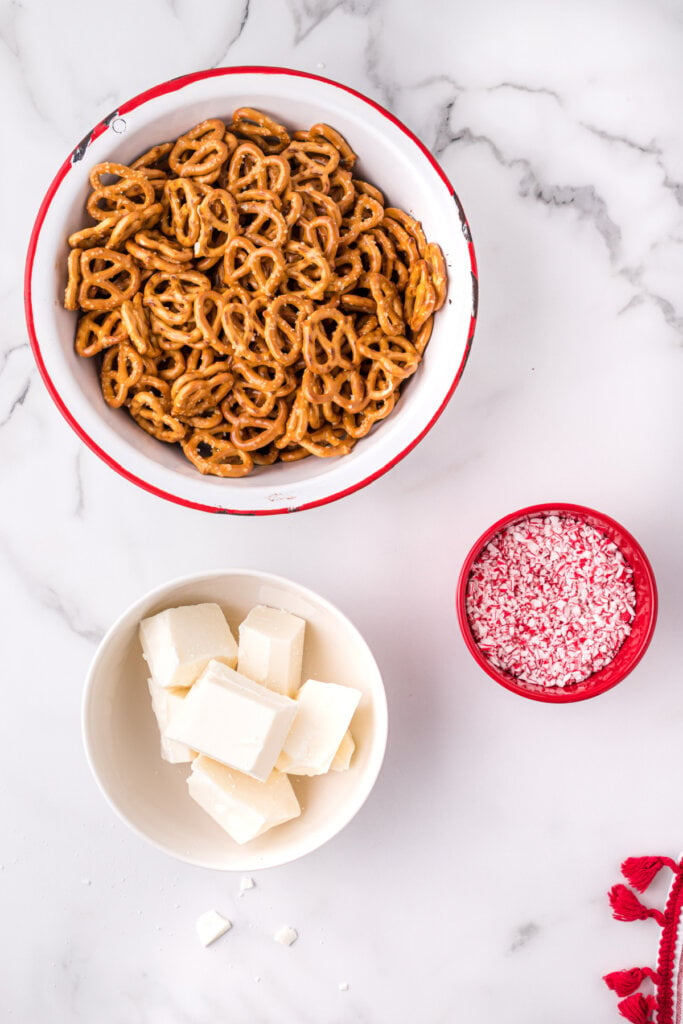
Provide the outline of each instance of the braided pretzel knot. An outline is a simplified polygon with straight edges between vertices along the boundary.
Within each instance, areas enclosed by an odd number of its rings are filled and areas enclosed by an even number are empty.
[[[267,114],[246,105],[235,110],[229,122],[210,117],[174,140],[154,145],[128,165],[108,162],[92,168],[86,210],[92,221],[70,235],[64,307],[80,313],[75,340],[76,354],[97,359],[104,401],[112,408],[126,408],[135,423],[155,439],[178,446],[200,473],[234,479],[275,463],[345,455],[395,408],[404,381],[417,371],[447,291],[447,271],[441,248],[427,239],[417,218],[387,204],[381,190],[354,174],[358,158],[349,144],[332,126],[319,122],[306,131],[290,131]]]

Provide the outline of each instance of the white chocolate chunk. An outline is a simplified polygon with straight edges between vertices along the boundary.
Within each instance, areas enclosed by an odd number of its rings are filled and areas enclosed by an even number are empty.
[[[167,609],[140,622],[139,633],[145,659],[156,685],[166,687],[188,687],[193,684],[210,660],[216,659],[234,668],[237,661],[237,645],[222,611],[218,605],[213,602]]]
[[[238,671],[253,680],[275,691],[293,697],[300,685],[305,626],[305,620],[286,611],[260,605],[252,609],[239,628]]]
[[[244,895],[244,892],[248,891],[254,888],[256,884],[253,878],[248,876],[244,876],[240,882],[240,895]]]
[[[337,684],[310,679],[299,690],[296,700],[298,711],[295,721],[285,741],[281,754],[276,763],[278,769],[290,774],[311,776],[327,773],[343,740],[362,695],[357,689]]]
[[[206,947],[215,941],[232,928],[232,923],[215,910],[209,910],[198,917],[196,924],[196,930],[201,943]]]
[[[193,763],[188,781],[189,795],[239,844],[244,844],[276,826],[299,816],[301,812],[296,796],[287,776],[274,770],[265,782],[261,782],[200,755]]]
[[[279,943],[290,947],[298,938],[298,932],[293,928],[289,926],[283,925],[275,932],[273,938]]]
[[[190,691],[165,731],[166,737],[186,744],[193,749],[264,782],[273,769],[298,710],[298,703],[257,684],[220,662],[212,660]]]
[[[351,759],[355,750],[355,743],[351,734],[350,730],[347,730],[333,759],[330,766],[330,770],[335,771],[344,771],[349,768]]]
[[[169,724],[172,718],[181,706],[189,690],[185,689],[160,687],[150,678],[147,682],[151,698],[152,708],[156,718],[160,733],[161,757],[169,763],[182,763],[191,762],[196,756],[196,752],[192,750],[185,744],[165,738],[164,731]]]

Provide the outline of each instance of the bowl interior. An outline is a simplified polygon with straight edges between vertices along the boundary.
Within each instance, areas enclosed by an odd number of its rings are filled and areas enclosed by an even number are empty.
[[[364,802],[380,769],[386,742],[387,721],[386,702],[380,673],[368,646],[353,625],[329,603],[297,584],[265,574],[238,571],[214,573],[188,578],[161,588],[141,599],[118,620],[105,637],[91,665],[84,698],[83,723],[86,751],[97,781],[115,810],[133,829],[166,852],[191,863],[221,869],[244,870],[264,868],[290,861],[320,846],[346,824]],[[307,620],[303,675],[360,688],[363,695],[351,725],[356,747],[349,770],[315,778],[291,777],[303,814],[244,846],[237,845],[188,795],[186,781],[191,766],[169,764],[160,759],[158,730],[147,691],[148,668],[142,657],[137,630],[140,619],[170,606],[214,600],[221,606],[236,637],[238,625],[255,604],[264,603],[296,613]]]
[[[462,369],[469,344],[474,301],[471,254],[460,209],[445,178],[424,151],[397,121],[363,98],[334,83],[282,71],[243,72],[236,68],[168,84],[124,105],[75,160],[67,161],[47,196],[34,231],[35,248],[27,270],[27,311],[38,361],[52,394],[78,433],[103,458],[134,481],[176,500],[205,507],[233,511],[271,511],[291,509],[328,500],[356,487],[388,468],[426,431],[447,400]],[[263,467],[246,478],[227,481],[199,475],[176,446],[165,445],[143,433],[126,414],[103,403],[93,361],[77,357],[73,349],[76,315],[61,308],[66,276],[66,237],[88,221],[83,207],[89,190],[88,173],[100,161],[128,162],[158,142],[174,139],[196,123],[208,117],[228,118],[239,105],[260,107],[292,128],[306,127],[323,120],[340,130],[360,156],[355,175],[369,179],[385,192],[387,203],[399,206],[421,220],[428,238],[441,244],[449,270],[449,300],[439,313],[425,359],[390,417],[342,459],[309,458],[299,462]]]
[[[656,621],[657,609],[657,594],[653,571],[643,550],[633,536],[614,520],[597,511],[580,506],[567,504],[545,504],[518,511],[507,516],[495,524],[476,542],[464,562],[458,583],[457,602],[458,618],[466,645],[481,667],[493,678],[505,687],[526,697],[547,702],[563,703],[586,699],[604,692],[619,683],[639,662],[649,645]],[[482,551],[499,532],[514,523],[533,515],[553,515],[576,517],[598,530],[618,547],[633,572],[633,582],[636,595],[636,610],[630,633],[610,663],[581,682],[563,687],[552,686],[542,687],[525,683],[508,673],[492,665],[480,650],[472,633],[466,611],[467,584],[474,564]]]

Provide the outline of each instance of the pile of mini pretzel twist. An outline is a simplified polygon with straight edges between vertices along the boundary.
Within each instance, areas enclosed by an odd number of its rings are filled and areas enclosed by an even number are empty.
[[[86,209],[94,224],[70,235],[65,307],[81,311],[74,345],[79,356],[98,357],[102,394],[109,407],[126,407],[138,426],[162,442],[177,443],[200,472],[224,477],[241,477],[257,466],[307,457],[344,455],[395,407],[401,384],[416,371],[431,333],[434,314],[445,301],[447,281],[442,249],[427,242],[419,222],[401,210],[385,206],[380,190],[352,176],[356,155],[336,130],[323,123],[293,134],[258,110],[239,108],[228,127],[220,119],[205,120],[174,141],[155,146],[129,166],[105,162],[92,168]]]

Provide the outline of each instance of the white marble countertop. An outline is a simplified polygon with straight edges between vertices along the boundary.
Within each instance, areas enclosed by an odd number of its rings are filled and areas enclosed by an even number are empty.
[[[15,1022],[306,1024],[450,1022],[525,1024],[607,1024],[620,1018],[600,975],[618,968],[654,963],[659,930],[653,922],[628,926],[612,921],[605,895],[628,854],[676,854],[683,842],[680,791],[683,707],[679,653],[683,558],[682,409],[683,133],[680,126],[683,9],[679,0],[384,1],[362,0],[174,0],[104,6],[80,0],[4,0],[0,5],[0,80],[3,98],[2,267],[0,290],[0,591],[3,607],[0,820],[0,1011]],[[20,297],[25,247],[38,204],[60,162],[90,127],[122,101],[161,80],[209,66],[256,63],[300,68],[346,82],[391,108],[441,159],[470,217],[481,275],[480,318],[471,359],[455,396],[434,429],[410,456],[373,485],[331,506],[269,519],[213,517],[162,502],[117,477],[76,439],[48,397],[29,350]],[[79,711],[84,676],[99,637],[125,606],[147,589],[181,573],[237,564],[288,575],[333,600],[360,627],[377,656],[389,692],[390,732],[386,761],[375,790],[357,818],[330,845],[292,865],[256,874],[257,888],[239,897],[239,876],[191,868],[149,847],[115,818],[90,777],[81,745]],[[480,531],[509,510],[548,499],[586,503],[617,518],[640,539],[656,570],[661,604],[657,633],[645,659],[623,685],[593,701],[556,708],[517,698],[489,681],[469,657],[455,623],[452,593],[463,556]],[[235,922],[231,932],[205,951],[196,940],[195,919],[213,906]],[[289,949],[271,939],[279,924],[296,926],[301,938]]]

